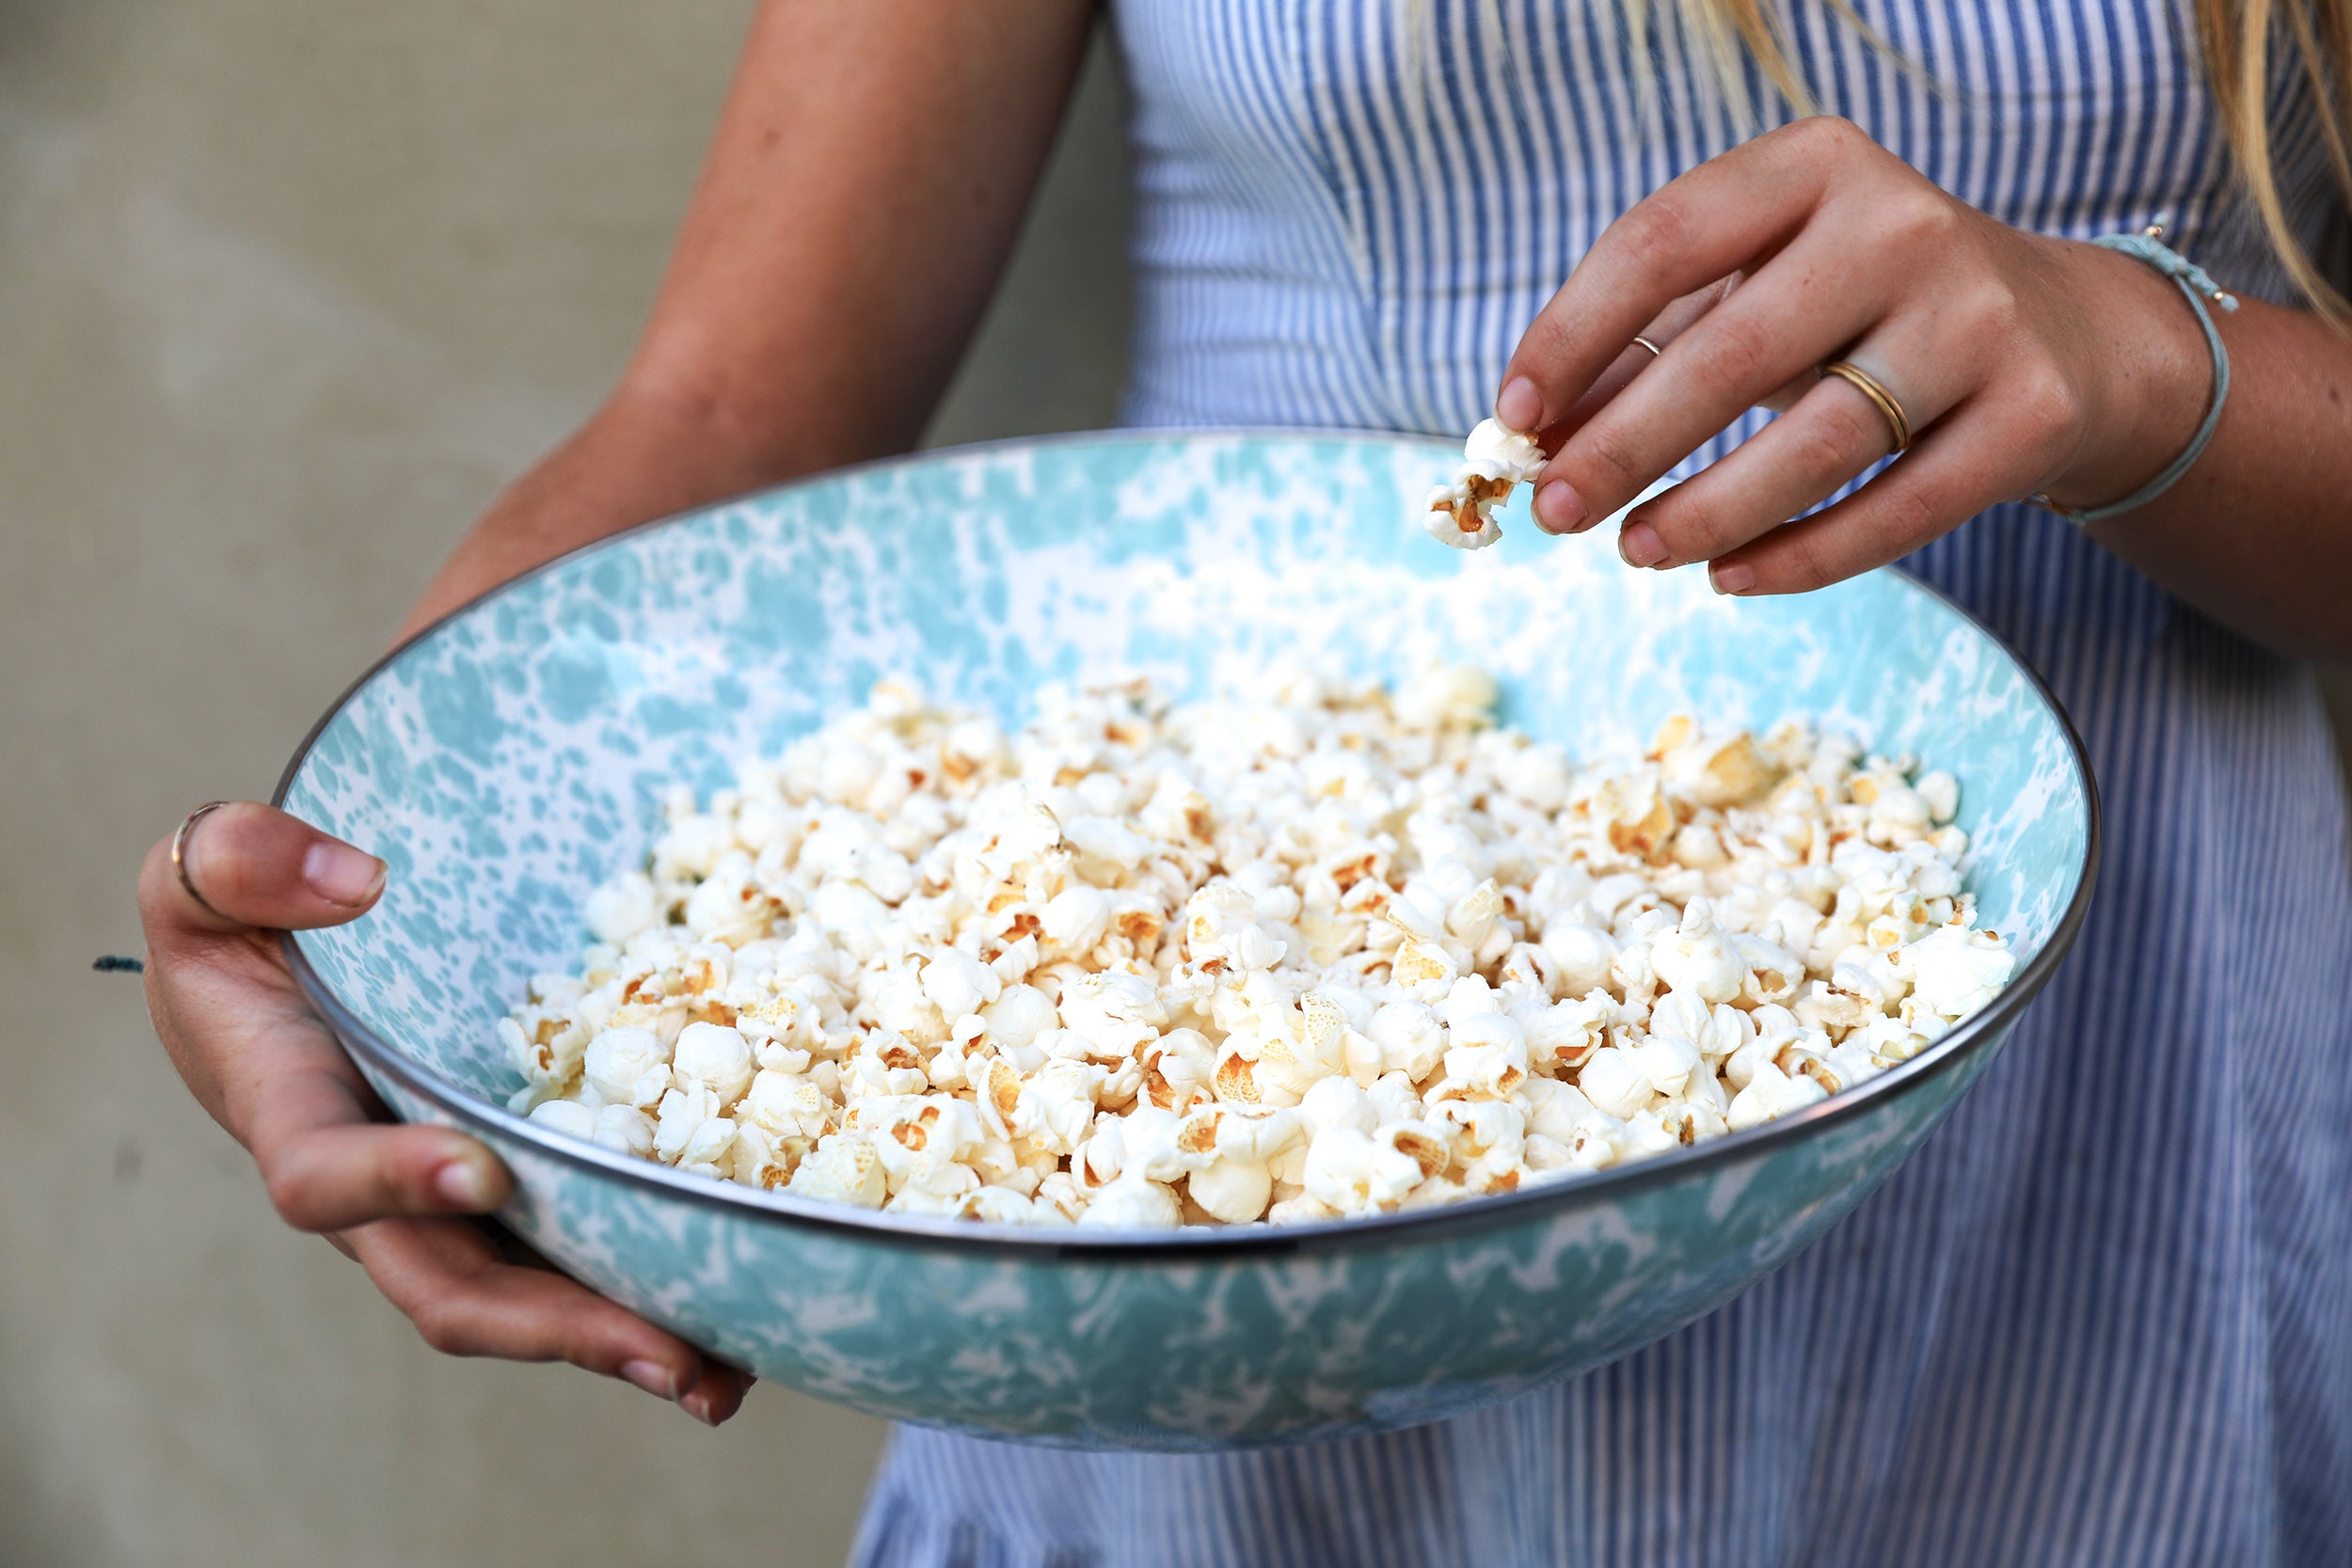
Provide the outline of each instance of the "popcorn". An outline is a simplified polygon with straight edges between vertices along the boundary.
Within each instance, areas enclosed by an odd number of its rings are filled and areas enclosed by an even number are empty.
[[[1506,429],[1490,418],[1476,424],[1465,444],[1463,469],[1453,482],[1431,489],[1422,526],[1438,541],[1461,549],[1482,549],[1501,538],[1501,530],[1492,514],[1517,483],[1533,483],[1547,461],[1529,436]]]
[[[617,946],[660,923],[660,910],[652,879],[640,872],[628,872],[600,887],[590,895],[585,911],[585,922],[599,942]]]
[[[607,1105],[595,1114],[589,1138],[599,1146],[614,1151],[653,1158],[656,1141],[655,1122],[641,1111],[626,1105]],[[566,1101],[549,1101],[549,1105],[573,1103]]]
[[[1631,1050],[1607,1046],[1594,1053],[1579,1073],[1576,1085],[1595,1108],[1619,1119],[1630,1117],[1647,1105],[1655,1091],[1653,1083]]]
[[[1026,1138],[1041,1148],[1056,1154],[1069,1154],[1088,1136],[1095,1112],[1095,1093],[1104,1075],[1102,1068],[1082,1060],[1057,1059],[1045,1062],[1035,1075],[1022,1085],[1012,1124],[1013,1133]]]
[[[1750,800],[1769,790],[1779,774],[1757,751],[1750,733],[1710,734],[1700,730],[1687,716],[1679,716],[1663,725],[1656,740],[1662,781],[1682,798],[1703,807],[1721,808]]]
[[[1015,1051],[1030,1045],[1042,1031],[1055,1027],[1057,1015],[1053,998],[1036,988],[1024,984],[1015,984],[1004,988],[996,1000],[984,1006],[979,1012],[986,1024],[986,1039],[1001,1051]]]
[[[1220,1158],[1188,1177],[1185,1188],[1192,1200],[1216,1219],[1228,1224],[1246,1224],[1263,1216],[1271,1197],[1272,1178],[1265,1164]]]
[[[761,1128],[779,1139],[799,1138],[813,1140],[821,1136],[834,1126],[839,1107],[814,1083],[796,1074],[764,1069],[754,1076],[749,1091],[736,1110],[739,1118]]]
[[[1559,983],[1571,994],[1582,995],[1601,987],[1611,974],[1619,956],[1619,947],[1609,932],[1571,921],[1556,920],[1545,928],[1542,949],[1552,961]]]
[[[1654,1033],[1627,1053],[1635,1068],[1649,1083],[1656,1094],[1671,1099],[1682,1098],[1692,1074],[1701,1069],[1702,1057],[1692,1043],[1667,1034]]]
[[[1677,928],[1651,945],[1650,963],[1660,982],[1675,992],[1687,991],[1710,1004],[1729,1003],[1740,995],[1748,971],[1735,944],[1715,928],[1709,905],[1704,898],[1692,898],[1685,907]]]
[[[577,1101],[555,1100],[541,1103],[529,1113],[528,1120],[572,1137],[594,1141],[598,1115]]]
[[[704,1022],[688,1023],[678,1037],[672,1061],[673,1076],[680,1088],[708,1090],[722,1105],[731,1105],[742,1098],[752,1082],[755,1072],[751,1049],[741,1035],[732,1027]]]
[[[1079,976],[1065,985],[1058,1008],[1065,1026],[1087,1040],[1090,1053],[1114,1062],[1127,1058],[1143,1046],[1158,1038],[1160,1026],[1168,1022],[1168,1008],[1161,1000],[1154,981],[1134,974],[1112,973]]]
[[[1427,1178],[1420,1162],[1411,1154],[1354,1129],[1343,1127],[1318,1132],[1310,1145],[1303,1180],[1305,1194],[1342,1214],[1360,1214],[1396,1206]]]
[[[2009,983],[2016,958],[1975,916],[1959,873],[1958,781],[1796,721],[1758,736],[1676,717],[1630,765],[1580,768],[1560,747],[1493,728],[1496,683],[1476,668],[1438,665],[1386,691],[1358,680],[1260,670],[1241,695],[1175,705],[1141,682],[1045,689],[1023,732],[940,709],[898,681],[702,805],[674,790],[652,854],[591,895],[578,974],[538,975],[496,1035],[525,1084],[511,1103],[543,1128],[713,1180],[910,1215],[1007,1225],[1134,1228],[1317,1222],[1425,1207],[1652,1157],[1791,1114],[1914,1059]],[[1492,499],[1542,464],[1525,438],[1492,431],[1474,439],[1466,516],[1490,530]]]
[[[964,1196],[951,1212],[955,1218],[1002,1225],[1045,1225],[1068,1222],[1051,1207],[1005,1187],[981,1186]]]
[[[998,1001],[1004,989],[1002,977],[972,954],[949,947],[924,964],[920,972],[920,987],[941,1015],[949,1020],[977,1013],[981,1006]]]
[[[1296,1117],[1311,1133],[1336,1127],[1349,1127],[1369,1134],[1381,1122],[1380,1108],[1374,1096],[1346,1076],[1336,1075],[1320,1080],[1310,1087],[1302,1099]]]
[[[1273,1161],[1308,1135],[1310,1128],[1298,1112],[1287,1107],[1226,1107],[1214,1110],[1215,1149],[1218,1157],[1259,1164]]]
[[[738,1132],[738,1125],[726,1117],[713,1117],[695,1125],[676,1156],[676,1164],[682,1168],[697,1166],[715,1166],[731,1149]],[[657,1148],[660,1141],[657,1133]]]
[[[1931,821],[1939,828],[1950,823],[1958,812],[1959,785],[1954,776],[1947,771],[1939,769],[1921,775],[1913,786],[1928,808]]]
[[[643,1108],[656,1104],[671,1085],[670,1053],[653,1033],[642,1027],[621,1026],[605,1030],[589,1042],[584,1054],[585,1080],[605,1103]]]
[[[657,1114],[656,1154],[663,1163],[679,1164],[704,1123],[721,1117],[721,1102],[712,1091],[672,1088],[661,1097]]]
[[[1772,1061],[1757,1063],[1748,1083],[1731,1101],[1725,1119],[1732,1131],[1743,1131],[1764,1121],[1790,1114],[1826,1098],[1826,1090],[1812,1078],[1802,1073],[1791,1077]]]
[[[1898,950],[1890,960],[1891,968],[1910,981],[1915,1006],[1904,1017],[1907,1023],[1915,1013],[1953,1021],[1986,1005],[2009,981],[2016,965],[2014,958],[1993,933],[1947,926],[1931,932],[1916,942]]]
[[[1149,1229],[1174,1228],[1182,1223],[1182,1204],[1169,1187],[1140,1177],[1123,1177],[1100,1190],[1078,1219],[1076,1224],[1089,1228]]]
[[[886,1177],[873,1138],[862,1132],[842,1132],[827,1136],[794,1172],[786,1190],[794,1196],[840,1202],[871,1209],[881,1208],[887,1196]]]

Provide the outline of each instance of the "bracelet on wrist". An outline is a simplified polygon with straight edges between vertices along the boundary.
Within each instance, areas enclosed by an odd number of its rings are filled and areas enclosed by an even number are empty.
[[[2212,358],[2213,389],[2207,412],[2183,451],[2153,478],[2118,501],[2080,510],[2064,507],[2039,492],[2027,499],[2056,513],[2079,527],[2129,512],[2156,499],[2181,479],[2207,447],[2217,426],[2230,386],[2229,358],[2207,302],[2225,311],[2235,311],[2239,302],[2200,267],[2162,243],[2163,217],[2140,232],[2100,236],[2090,243],[2143,262],[2173,281],[2198,319]]]

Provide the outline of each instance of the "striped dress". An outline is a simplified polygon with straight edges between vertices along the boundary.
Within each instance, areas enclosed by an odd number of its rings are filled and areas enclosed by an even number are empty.
[[[2049,680],[2085,734],[2105,796],[2109,851],[2079,948],[1979,1087],[1915,1159],[1820,1244],[1711,1317],[1604,1370],[1470,1418],[1373,1439],[1229,1456],[1077,1455],[901,1430],[874,1485],[855,1560],[874,1568],[1166,1565],[2229,1565],[2352,1564],[2352,909],[2343,795],[2309,672],[2197,614],[2050,515],[2010,505],[1981,515],[1904,563],[1978,614]],[[1139,424],[1305,424],[1459,433],[1486,412],[1517,335],[1602,229],[1641,196],[1742,136],[1669,0],[1630,31],[1610,0],[1125,0],[1115,10],[1133,90],[1139,325],[1128,418]],[[1797,0],[1794,52],[1820,96],[1948,190],[2011,225],[2082,238],[2170,215],[2175,243],[2230,286],[2268,298],[2286,292],[2231,182],[2184,17],[2158,0],[1857,0],[1898,66],[1817,0]],[[2330,202],[2308,103],[2284,72],[2273,103],[2289,208],[2321,228]]]

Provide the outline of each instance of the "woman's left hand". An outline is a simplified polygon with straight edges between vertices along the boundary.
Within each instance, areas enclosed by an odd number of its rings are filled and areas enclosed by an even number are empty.
[[[2139,262],[2091,245],[2026,233],[1995,221],[1946,193],[1845,120],[1815,118],[1769,133],[1684,174],[1627,212],[1603,234],[1525,334],[1504,376],[1496,416],[1551,452],[1533,501],[1537,523],[1555,533],[1578,531],[1616,512],[1751,407],[1772,404],[1788,411],[1729,455],[1628,516],[1619,548],[1632,565],[1663,567],[1706,561],[1719,592],[1757,594],[1812,590],[1902,557],[1993,504],[2041,492],[2067,505],[2092,506],[2130,493],[2186,446],[2211,392],[2210,359],[2193,316],[2171,284]],[[1898,400],[1915,433],[1910,451],[1850,498],[1791,523],[1894,450],[1890,422],[1866,393],[1818,367],[1851,360]],[[1690,315],[1690,295],[1709,302],[1613,395],[1589,397],[1639,333],[1658,338]]]

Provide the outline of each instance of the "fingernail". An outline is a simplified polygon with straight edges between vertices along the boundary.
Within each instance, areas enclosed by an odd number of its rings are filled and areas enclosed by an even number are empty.
[[[679,1401],[680,1405],[689,1414],[707,1426],[716,1428],[720,1423],[712,1411],[712,1402],[709,1396],[698,1390],[689,1393]]]
[[[1645,568],[1654,566],[1667,558],[1667,550],[1650,525],[1637,521],[1627,524],[1620,534],[1620,556],[1630,565]]]
[[[1495,404],[1495,419],[1507,430],[1523,433],[1533,433],[1540,427],[1543,409],[1541,394],[1531,380],[1522,376],[1513,378],[1502,389]]]
[[[476,1161],[462,1157],[446,1162],[434,1175],[434,1190],[440,1199],[453,1209],[475,1212],[490,1208],[494,1200],[490,1176]]]
[[[1753,569],[1737,562],[1709,566],[1709,584],[1718,594],[1741,594],[1755,587],[1756,578]]]
[[[328,902],[348,907],[363,904],[382,886],[386,872],[385,863],[338,840],[323,838],[314,842],[305,855],[304,879],[312,891]]]
[[[665,1401],[675,1402],[678,1396],[676,1380],[669,1370],[660,1363],[648,1359],[636,1359],[625,1363],[619,1370],[619,1375],[628,1382],[644,1391]]]
[[[1542,485],[1534,500],[1534,511],[1539,525],[1554,534],[1574,531],[1586,518],[1587,509],[1573,488],[1564,481],[1554,480]]]

